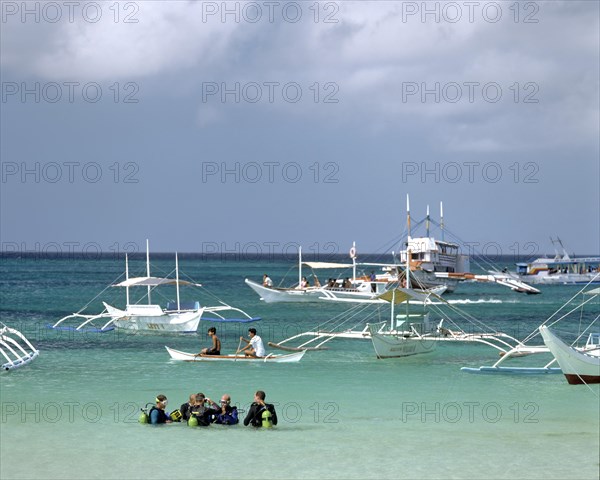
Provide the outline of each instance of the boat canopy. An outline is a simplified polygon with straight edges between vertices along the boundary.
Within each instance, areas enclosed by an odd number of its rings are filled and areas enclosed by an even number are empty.
[[[179,285],[186,285],[201,286],[201,284],[197,284],[192,282],[170,278],[148,277],[133,277],[112,286],[119,287],[146,286],[153,287],[161,285],[175,285],[179,282]]]
[[[390,289],[383,294],[378,297],[379,298],[386,301],[390,303],[394,302],[394,304],[398,304],[406,301],[412,298],[412,296],[403,291],[396,289],[397,290]]]
[[[320,262],[303,262],[304,265],[306,265],[311,268],[316,269],[322,269],[343,268],[348,268],[353,266],[353,264],[336,263]]]

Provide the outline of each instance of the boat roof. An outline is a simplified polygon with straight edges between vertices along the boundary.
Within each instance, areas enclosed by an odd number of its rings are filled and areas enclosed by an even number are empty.
[[[112,286],[119,287],[146,286],[154,287],[161,285],[175,285],[179,282],[179,285],[189,285],[200,286],[202,285],[191,282],[183,280],[179,280],[171,278],[147,277],[133,277]]]
[[[336,263],[328,262],[303,262],[303,264],[311,268],[317,269],[340,268],[348,268],[353,266],[353,264]]]
[[[311,268],[316,269],[321,269],[348,268],[353,267],[353,263],[344,263],[322,262],[312,262],[301,262],[305,265]],[[357,262],[355,266],[390,267],[395,267],[399,265],[387,263],[373,263]]]
[[[532,263],[517,263],[517,265],[545,264],[562,265],[568,265],[582,263],[600,263],[600,257],[584,257],[564,259],[548,258],[542,258],[535,259]]]

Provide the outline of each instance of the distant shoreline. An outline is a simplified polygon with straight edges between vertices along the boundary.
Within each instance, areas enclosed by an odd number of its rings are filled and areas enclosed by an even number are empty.
[[[61,260],[124,260],[126,252],[99,252],[95,251],[85,252],[78,251],[68,252],[33,252],[0,252],[0,260],[10,259]],[[297,262],[297,255],[292,253],[276,253],[226,252],[204,253],[194,252],[178,252],[179,260],[194,260],[261,261],[274,261]],[[352,263],[347,253],[307,252],[303,254],[303,261],[321,261],[345,263]],[[507,262],[528,262],[546,255],[538,253],[532,256],[528,255],[517,256],[513,255],[471,255],[472,260],[481,260]],[[358,263],[365,263],[374,262],[381,263],[392,263],[391,253],[382,254],[360,253],[358,257]],[[176,252],[151,252],[151,260],[172,260]],[[129,253],[129,260],[146,260],[145,252]],[[570,257],[573,259],[598,256],[598,254],[583,254]],[[546,256],[553,258],[554,254]]]

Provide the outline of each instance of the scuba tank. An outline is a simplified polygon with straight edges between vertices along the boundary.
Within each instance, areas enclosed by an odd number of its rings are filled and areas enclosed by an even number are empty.
[[[148,412],[148,405],[152,406],[154,404],[150,403],[147,403],[144,408],[139,409],[141,412],[138,418],[138,422],[141,424],[146,424],[150,423],[150,420]]]
[[[271,412],[267,409],[265,409],[262,413],[261,417],[262,421],[262,427],[265,428],[272,428],[273,426],[272,420],[272,416]]]

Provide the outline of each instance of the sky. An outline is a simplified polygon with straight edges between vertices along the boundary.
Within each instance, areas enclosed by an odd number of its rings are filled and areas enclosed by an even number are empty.
[[[446,228],[479,252],[506,254],[552,254],[551,237],[559,236],[571,254],[600,254],[599,3],[591,1],[509,2],[403,2],[399,1],[273,2],[118,1],[114,2],[1,2],[0,45],[2,96],[0,107],[0,238],[2,251],[142,251],[148,237],[152,251],[286,253],[300,243],[310,252],[346,253],[355,240],[358,252],[380,252],[406,231],[406,194],[414,222],[423,218],[429,204],[432,218],[439,221],[439,202],[443,201]]]

